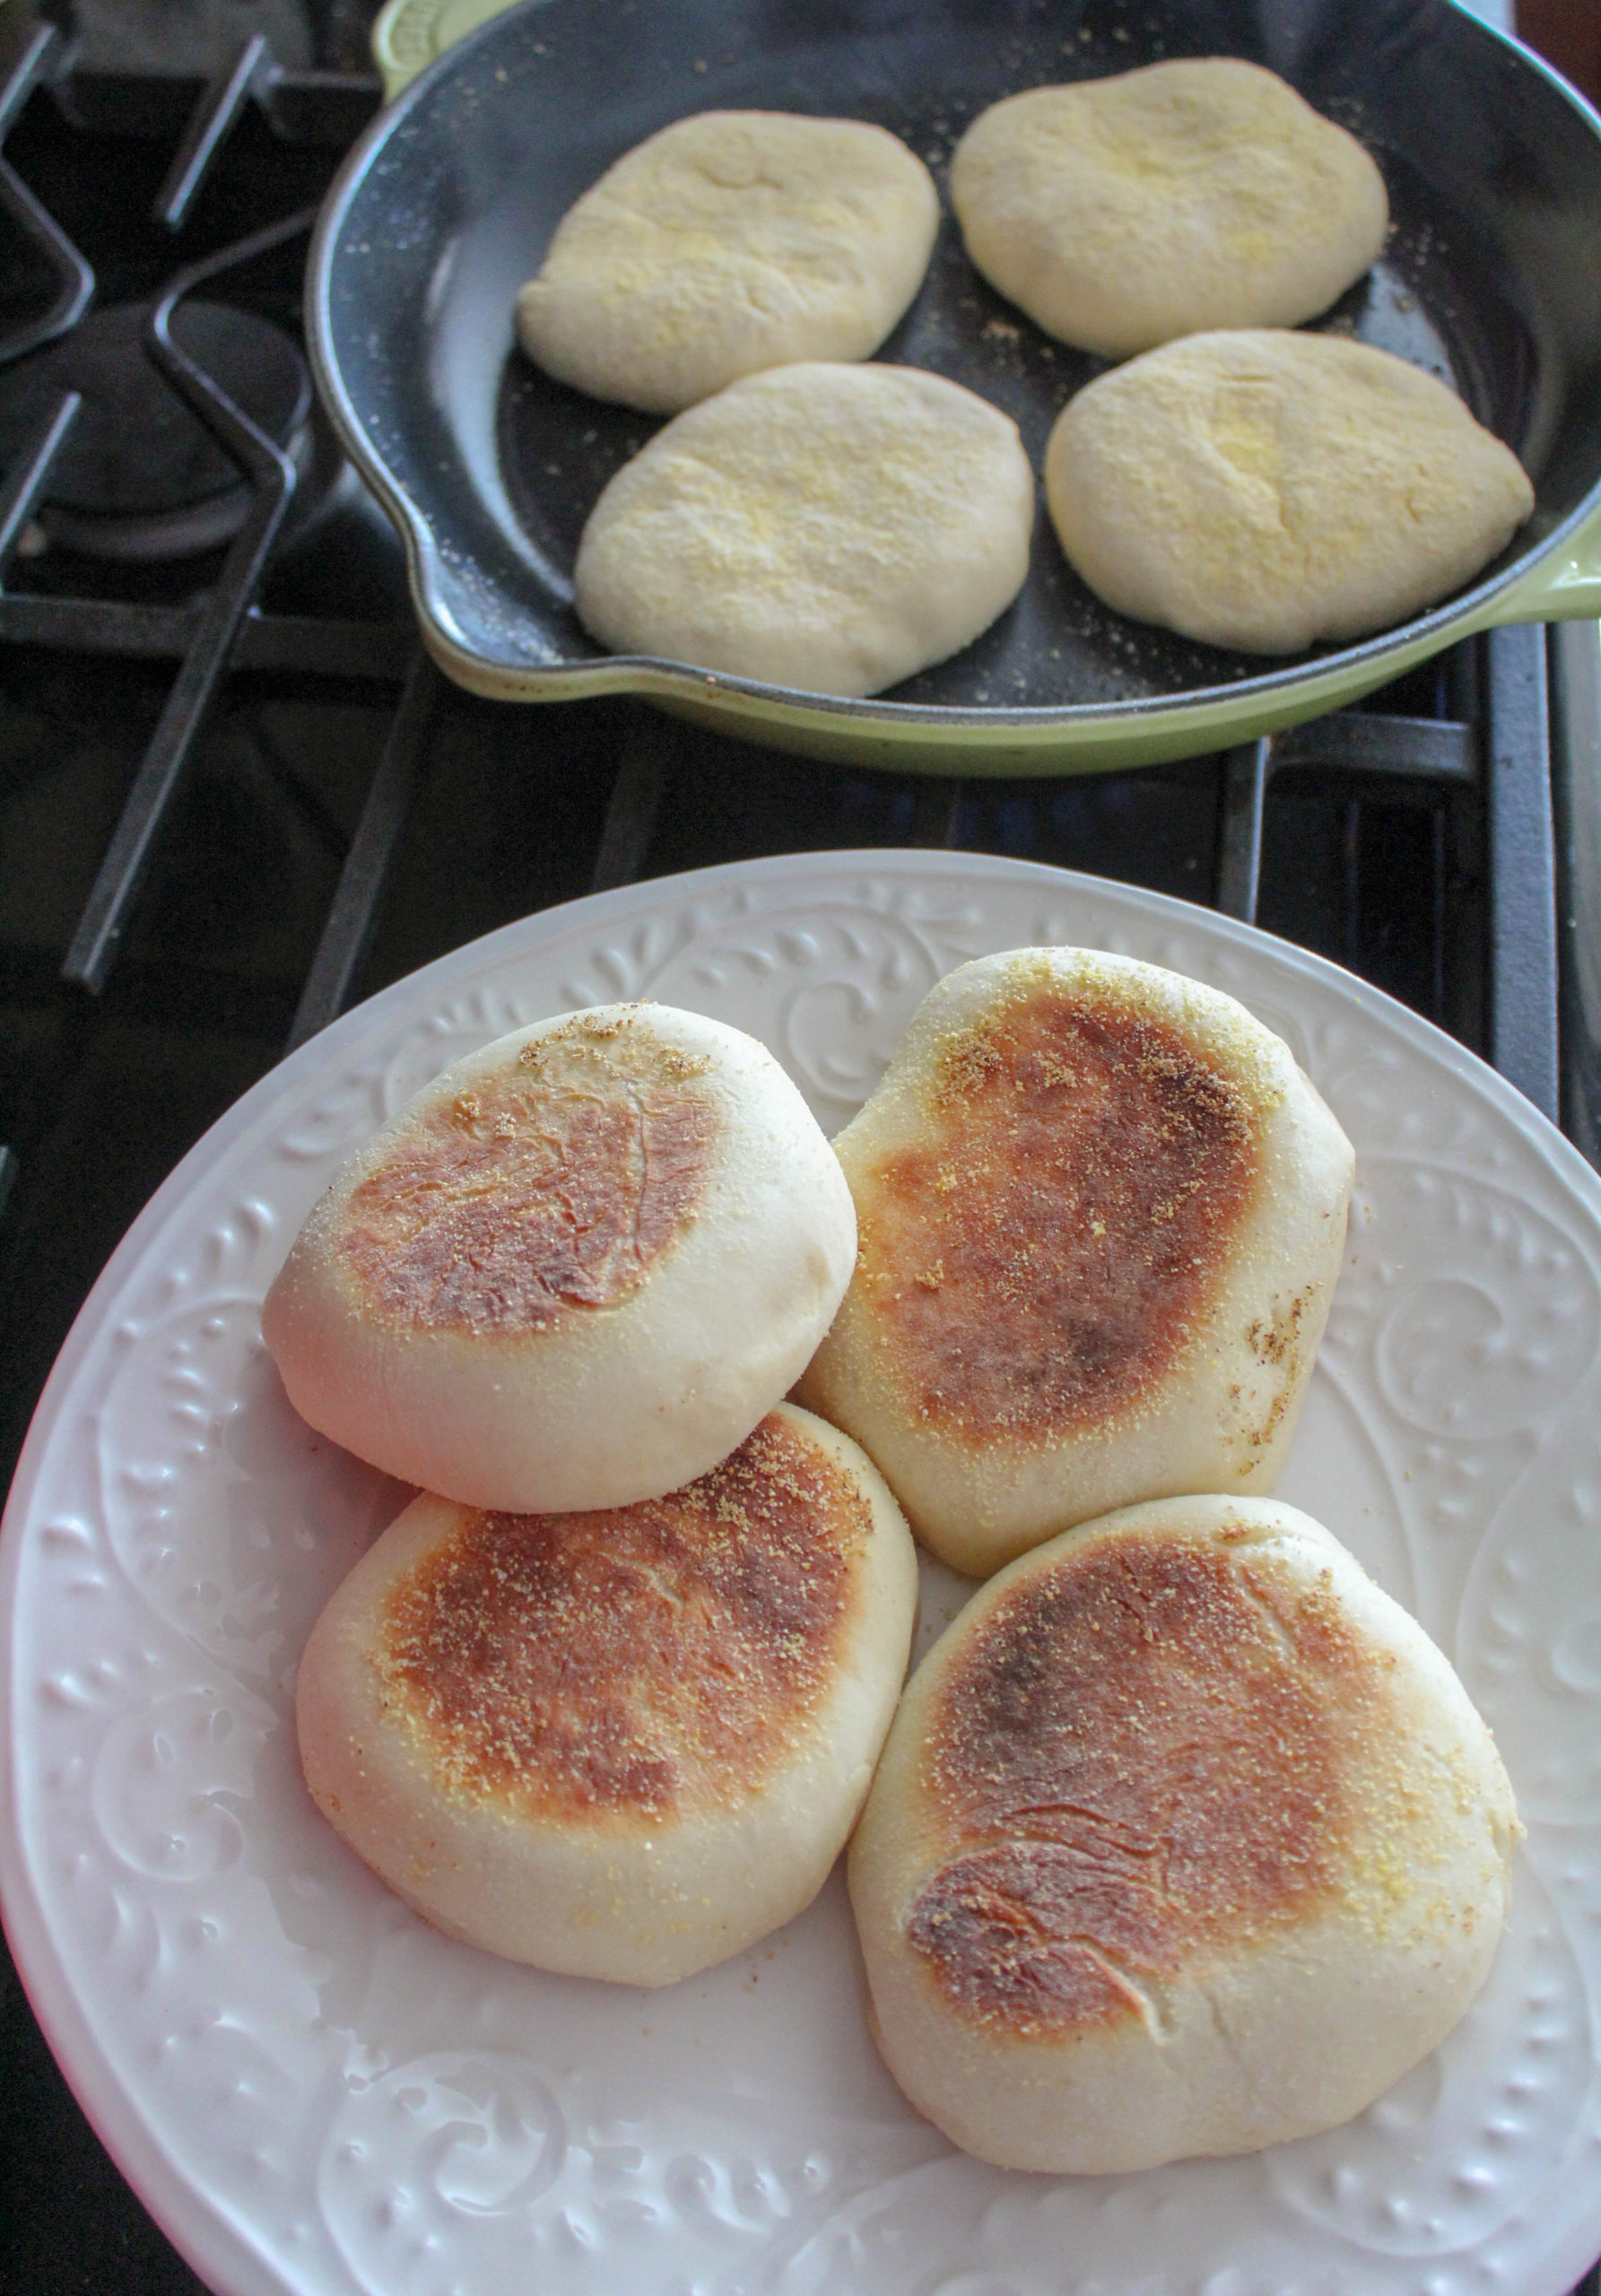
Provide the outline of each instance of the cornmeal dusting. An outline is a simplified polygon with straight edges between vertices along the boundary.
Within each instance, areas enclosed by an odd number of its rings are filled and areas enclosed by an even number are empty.
[[[660,1500],[561,1517],[463,1512],[455,1533],[396,1590],[386,1613],[378,1665],[387,1698],[398,1702],[446,1791],[474,1801],[495,1799],[525,1814],[659,1817],[685,1805],[725,1802],[758,1787],[821,1700],[839,1661],[855,1564],[871,1532],[870,1510],[851,1477],[776,1414],[710,1474]]]
[[[658,1043],[628,1016],[598,1022],[584,1014],[528,1044],[504,1072],[422,1109],[351,1193],[337,1234],[337,1254],[372,1315],[403,1327],[501,1334],[544,1330],[568,1311],[613,1308],[631,1296],[692,1220],[707,1182],[721,1125],[718,1102],[701,1081],[711,1062]]]
[[[952,2003],[975,2020],[1040,2033],[1137,2016],[1160,2027],[1162,1987],[1193,1954],[1286,1925],[1341,1885],[1365,1790],[1356,1787],[1363,1735],[1384,1731],[1385,1665],[1364,1649],[1327,1582],[1297,1589],[1225,1532],[1218,1542],[1135,1535],[1097,1543],[1027,1580],[979,1626],[937,1701],[924,1779],[950,1853],[922,1887],[907,1917],[906,1934]]]
[[[927,1142],[885,1157],[860,1186],[862,1296],[882,1326],[919,1415],[979,1440],[1064,1435],[1134,1407],[1166,1374],[1205,1312],[1256,1182],[1258,1152],[1250,1101],[1238,1083],[1208,1064],[1178,1031],[1080,990],[1035,987],[993,1015],[955,1032],[942,1053]]]

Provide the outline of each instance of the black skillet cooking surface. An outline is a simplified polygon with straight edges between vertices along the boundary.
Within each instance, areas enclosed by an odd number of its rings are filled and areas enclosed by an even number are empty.
[[[580,529],[602,486],[659,425],[548,381],[514,348],[510,307],[568,205],[620,154],[666,123],[700,109],[752,108],[864,117],[903,136],[944,184],[951,151],[969,120],[999,96],[1045,82],[1095,76],[1175,55],[1238,54],[1273,67],[1374,152],[1388,182],[1396,227],[1383,259],[1319,324],[1391,351],[1451,379],[1478,418],[1517,449],[1537,484],[1536,515],[1487,579],[1528,559],[1601,474],[1601,138],[1543,70],[1443,0],[545,0],[491,22],[409,89],[332,196],[312,288],[348,412],[434,535],[440,619],[470,650],[518,667],[582,662],[601,654],[571,613],[570,576]],[[894,701],[996,708],[1123,703],[1223,688],[1296,665],[1203,648],[1112,614],[1092,596],[1063,560],[1041,506],[1031,576],[1019,602],[974,647],[893,689]],[[947,203],[939,244],[920,296],[878,356],[934,370],[975,389],[1015,418],[1037,469],[1056,413],[1104,363],[1053,343],[987,286],[966,260]]]

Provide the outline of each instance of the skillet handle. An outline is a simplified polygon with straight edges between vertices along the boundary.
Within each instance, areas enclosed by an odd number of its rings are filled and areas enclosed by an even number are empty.
[[[1493,603],[1482,626],[1601,618],[1601,507],[1597,507],[1580,528],[1554,554],[1538,565]]]
[[[418,74],[464,35],[511,4],[511,0],[388,0],[373,22],[369,39],[374,61],[384,83],[386,102],[392,101]]]

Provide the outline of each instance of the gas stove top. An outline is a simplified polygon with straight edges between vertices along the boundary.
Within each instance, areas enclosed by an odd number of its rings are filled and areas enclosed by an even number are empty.
[[[367,9],[231,7],[81,10],[77,42],[13,5],[0,135],[0,1474],[8,1475],[39,1389],[82,1299],[124,1228],[178,1157],[247,1086],[352,1002],[487,929],[585,891],[729,858],[809,849],[917,845],[1022,855],[1208,903],[1336,959],[1481,1051],[1601,1163],[1601,659],[1594,627],[1508,630],[1466,644],[1356,709],[1265,744],[1178,765],[1047,784],[884,777],[772,756],[616,700],[521,711],[446,686],[417,645],[396,539],[345,464],[310,396],[299,322],[300,268],[315,205],[380,91],[361,67]],[[7,1969],[0,2017],[0,2285],[27,2296],[112,2285],[132,2296],[199,2287],[123,2185],[74,2107]]]

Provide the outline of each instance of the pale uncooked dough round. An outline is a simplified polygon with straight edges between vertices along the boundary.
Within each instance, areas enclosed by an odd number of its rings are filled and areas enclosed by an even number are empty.
[[[588,631],[615,652],[657,656],[807,691],[858,697],[886,688],[969,645],[1014,600],[1027,574],[1034,498],[1034,478],[1014,423],[971,391],[922,370],[878,365],[796,364],[750,377],[674,420],[612,479],[595,507],[581,540],[574,578],[578,612]]]
[[[1534,491],[1515,455],[1476,421],[1448,386],[1402,359],[1336,335],[1240,330],[1173,343],[1094,381],[1070,401],[1054,428],[1046,454],[1046,498],[1063,550],[1084,581],[1113,609],[1216,646],[1275,655],[1364,635],[1410,617],[1464,585],[1504,547],[1534,508]]]
[[[863,122],[760,112],[709,112],[673,124],[621,158],[562,218],[539,274],[518,292],[516,324],[524,352],[562,383],[650,412],[676,413],[752,372],[798,361],[864,359],[875,350],[907,309],[923,279],[937,230],[938,198],[926,165],[891,133]]]
[[[665,1005],[598,1005],[499,1038],[424,1086],[344,1168],[309,1214],[265,1302],[262,1328],[293,1405],[314,1428],[402,1480],[474,1506],[536,1512],[623,1505],[677,1488],[725,1457],[791,1386],[827,1327],[855,1260],[855,1216],[838,1162],[797,1089],[762,1045],[727,1025]]]
[[[482,1514],[424,1495],[404,1512],[342,1584],[315,1628],[297,1673],[297,1724],[311,1794],[336,1829],[390,1885],[448,1935],[546,1970],[646,1985],[666,1984],[744,1948],[800,1911],[822,1885],[860,1808],[903,1681],[917,1599],[917,1564],[909,1532],[883,1482],[857,1448],[803,1412],[779,1405],[729,1458],[687,1489],[627,1509],[555,1516]]]
[[[1363,2109],[1442,2039],[1483,1985],[1508,1912],[1517,1813],[1492,1737],[1443,1654],[1324,1527],[1289,1507],[1206,1496],[1132,1508],[1068,1533],[990,1581],[927,1657],[901,1702],[851,1852],[850,1880],[881,2051],[910,2100],[957,2144],[1005,2168],[1073,2173],[1134,2171],[1187,2156],[1234,2154],[1334,2126]]]
[[[857,1204],[860,1246],[848,1292],[797,1391],[801,1400],[851,1433],[876,1460],[924,1543],[956,1570],[983,1575],[1076,1522],[1131,1502],[1188,1491],[1271,1491],[1296,1424],[1339,1270],[1353,1164],[1351,1144],[1283,1042],[1223,992],[1143,961],[1093,951],[1037,947],[988,956],[961,966],[927,994],[877,1090],[834,1144]]]
[[[952,162],[952,195],[971,260],[991,283],[1051,335],[1092,352],[1119,359],[1186,334],[1223,327],[1294,325],[1324,310],[1376,259],[1388,227],[1387,192],[1377,165],[1354,138],[1314,110],[1275,74],[1237,58],[1166,61],[1109,79],[1033,90],[993,105],[966,131]]]

